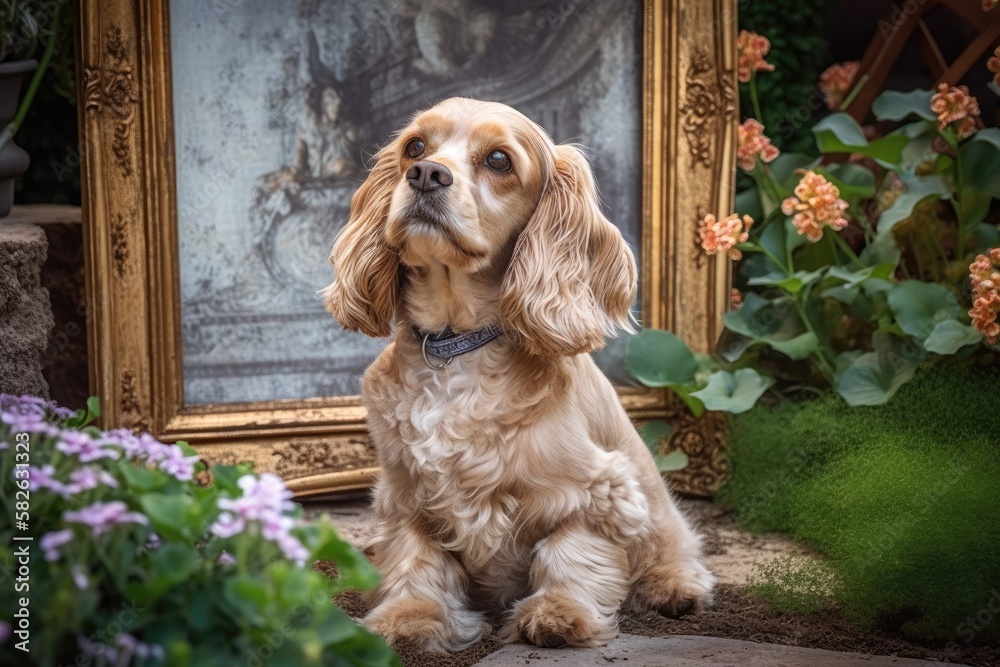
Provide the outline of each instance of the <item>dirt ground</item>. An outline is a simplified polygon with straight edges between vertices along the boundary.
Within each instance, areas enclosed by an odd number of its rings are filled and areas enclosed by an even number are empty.
[[[1000,664],[1000,647],[966,646],[946,651],[944,647],[916,644],[888,631],[864,631],[857,629],[833,611],[804,614],[777,614],[765,603],[747,595],[744,589],[748,576],[757,564],[786,555],[810,556],[808,551],[780,536],[756,536],[740,531],[729,514],[702,500],[681,500],[682,508],[704,537],[706,563],[720,579],[713,607],[699,614],[678,619],[669,619],[652,612],[623,614],[620,626],[622,632],[645,636],[700,635],[812,648],[945,661],[979,667],[995,667]],[[328,514],[346,538],[361,547],[370,534],[371,515],[363,498],[349,502],[310,503],[306,506],[308,515]],[[501,623],[501,618],[493,618],[494,633],[478,644],[462,652],[443,656],[398,646],[397,651],[407,667],[463,667],[474,664],[502,646],[494,635]],[[347,592],[335,602],[354,618],[362,616],[368,611],[361,595]]]

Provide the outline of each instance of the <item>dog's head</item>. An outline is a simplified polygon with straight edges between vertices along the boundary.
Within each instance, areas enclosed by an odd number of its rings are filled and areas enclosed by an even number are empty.
[[[335,242],[330,258],[335,268],[334,283],[322,291],[327,307],[344,327],[378,337],[389,335],[399,292],[405,280],[405,267],[418,271],[434,262],[455,271],[495,278],[499,292],[499,318],[504,331],[530,353],[552,356],[578,354],[603,347],[605,335],[613,335],[618,327],[629,329],[629,311],[637,289],[635,260],[617,228],[601,214],[594,179],[584,155],[574,146],[554,145],[544,130],[515,110],[500,104],[453,97],[416,116],[377,156],[375,166],[352,200],[350,219]]]

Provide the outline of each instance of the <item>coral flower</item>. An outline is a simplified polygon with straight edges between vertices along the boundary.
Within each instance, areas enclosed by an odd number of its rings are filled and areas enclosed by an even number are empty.
[[[842,214],[848,208],[848,203],[839,197],[839,189],[819,174],[808,170],[794,190],[795,196],[787,198],[782,202],[781,209],[785,215],[793,215],[793,222],[799,234],[805,235],[811,242],[818,242],[823,237],[824,225],[837,230],[843,229],[848,223]]]
[[[850,90],[860,65],[858,60],[833,65],[820,74],[819,87],[824,96],[828,108],[834,111],[839,109]]]
[[[763,135],[764,126],[755,119],[750,118],[737,127],[737,160],[740,168],[748,172],[753,171],[756,165],[756,158],[758,154],[764,162],[772,162],[780,153],[778,149],[770,143],[770,139]]]
[[[959,139],[963,139],[975,132],[975,118],[979,116],[980,110],[976,98],[970,94],[966,86],[953,87],[941,82],[938,87],[938,92],[932,98],[930,107],[932,111],[938,115],[938,126],[940,130],[953,123],[960,123],[956,128]]]
[[[1000,324],[997,320],[1000,309],[1000,271],[993,264],[1000,264],[1000,247],[989,250],[988,255],[979,254],[970,266],[970,280],[972,288],[973,307],[968,314],[972,319],[972,323],[984,336],[988,344],[995,345],[1000,334]]]
[[[994,73],[993,81],[994,85],[1000,86],[1000,47],[997,47],[993,56],[988,59],[987,63],[987,67],[989,71]],[[1000,2],[1000,0],[996,1]]]
[[[708,255],[713,255],[724,250],[732,260],[737,260],[742,257],[742,253],[734,245],[748,241],[749,235],[749,230],[754,221],[749,215],[744,215],[741,221],[739,214],[734,213],[721,220],[717,220],[713,214],[707,214],[701,222],[699,231],[702,247]]]
[[[770,48],[770,41],[766,38],[753,32],[742,29],[738,36],[737,44],[738,50],[738,60],[737,65],[739,81],[745,83],[750,81],[752,72],[759,71],[774,71],[774,66],[766,62],[763,57],[767,54]]]

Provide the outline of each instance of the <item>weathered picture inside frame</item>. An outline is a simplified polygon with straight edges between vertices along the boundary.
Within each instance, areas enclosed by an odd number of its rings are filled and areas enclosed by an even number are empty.
[[[327,257],[335,236],[348,217],[350,200],[378,148],[417,111],[453,95],[506,102],[545,127],[556,141],[586,145],[597,178],[606,215],[619,227],[638,258],[641,254],[642,112],[642,2],[615,0],[333,0],[212,2],[172,0],[169,4],[175,134],[184,401],[188,405],[249,402],[358,394],[361,373],[387,342],[340,330],[315,294],[332,279]],[[596,355],[600,366],[616,383],[625,384],[623,338]]]

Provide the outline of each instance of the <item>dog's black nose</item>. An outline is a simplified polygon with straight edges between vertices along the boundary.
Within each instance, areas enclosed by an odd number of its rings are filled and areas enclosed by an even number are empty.
[[[427,160],[423,160],[415,163],[409,167],[406,173],[406,177],[413,188],[421,192],[426,192],[451,185],[454,179],[451,171],[445,166],[439,163]]]

